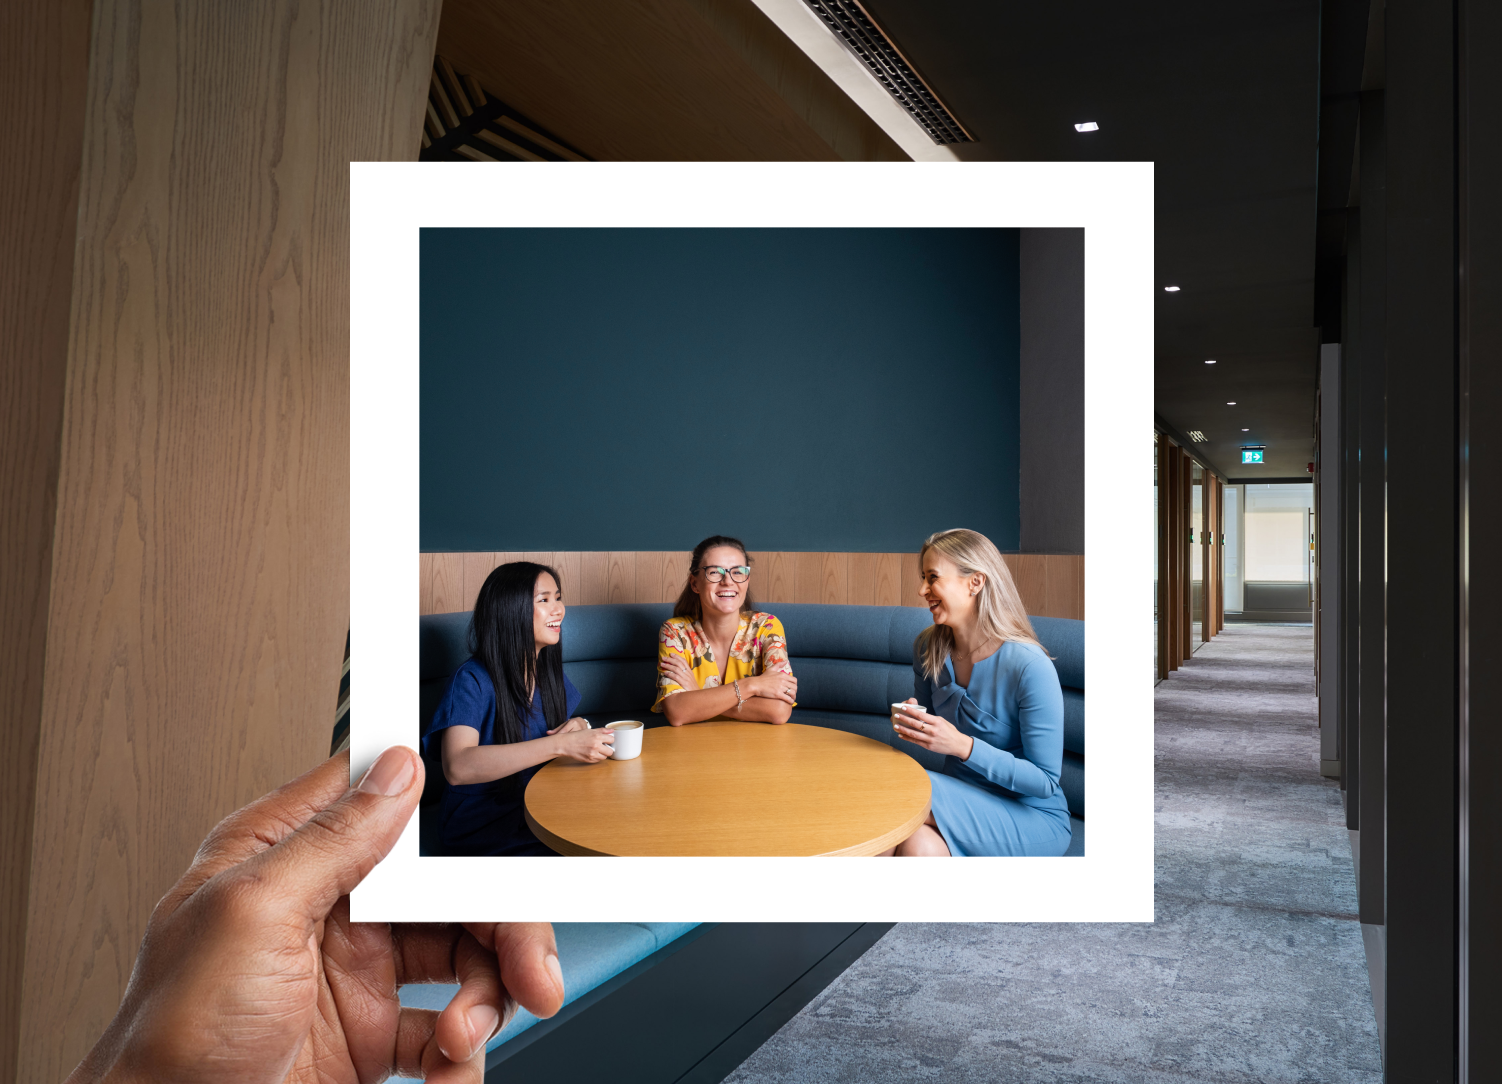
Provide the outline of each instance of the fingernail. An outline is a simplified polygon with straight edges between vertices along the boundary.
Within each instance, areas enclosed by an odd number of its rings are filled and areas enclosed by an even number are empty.
[[[404,746],[394,746],[384,751],[361,780],[357,789],[362,792],[386,796],[391,796],[401,793],[411,781],[415,772],[414,759]]]
[[[559,961],[556,955],[548,954],[545,959],[545,967],[553,979],[561,995],[565,992],[564,981],[561,972]]]
[[[471,1030],[471,1051],[474,1052],[483,1047],[499,1028],[500,1017],[496,1009],[489,1005],[481,1004],[469,1008],[466,1018]]]

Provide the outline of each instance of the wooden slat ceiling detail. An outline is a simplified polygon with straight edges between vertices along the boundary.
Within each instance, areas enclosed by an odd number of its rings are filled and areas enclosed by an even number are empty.
[[[750,160],[906,160],[906,154],[748,0],[505,0],[445,0],[441,17],[438,53],[492,94],[587,156],[599,160],[743,161]]]
[[[441,54],[435,57],[430,82],[419,158],[423,161],[583,161],[587,158],[533,121],[485,91],[475,77],[459,71]]]

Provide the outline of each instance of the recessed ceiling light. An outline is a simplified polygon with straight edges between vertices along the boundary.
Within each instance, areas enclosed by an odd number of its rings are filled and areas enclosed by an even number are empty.
[[[1249,428],[1244,428],[1240,430],[1243,432],[1249,432]]]
[[[1074,125],[1076,132],[1089,132],[1099,130],[1099,126],[1097,122],[1091,121],[1080,123]]]
[[[1207,438],[1203,432],[1196,430],[1189,430],[1188,434],[1193,442],[1207,442]]]
[[[1215,359],[1206,359],[1204,363],[1208,365],[1213,365],[1217,363]]]
[[[1233,405],[1231,406],[1237,405],[1235,401],[1228,401],[1226,405]]]
[[[1180,292],[1180,287],[1176,285],[1164,286],[1165,292]]]

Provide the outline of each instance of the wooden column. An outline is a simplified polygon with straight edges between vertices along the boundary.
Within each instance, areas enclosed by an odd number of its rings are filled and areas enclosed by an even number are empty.
[[[26,915],[6,935],[24,948],[17,1053],[0,1078],[54,1082],[65,1077],[114,1013],[150,911],[218,819],[326,755],[348,615],[348,167],[350,160],[415,159],[437,25],[438,0],[337,0],[176,6],[163,0],[94,0],[92,38],[73,27],[53,38],[61,69],[87,89],[79,140],[77,213],[62,251],[72,259],[61,405],[44,669],[40,684]],[[24,192],[28,207],[45,209],[66,197],[65,162]],[[19,162],[49,153],[48,138],[11,139]]]
[[[1202,521],[1202,619],[1201,640],[1209,642],[1218,631],[1218,597],[1220,585],[1220,571],[1218,559],[1221,527],[1218,500],[1220,481],[1213,473],[1206,471],[1203,476],[1202,497],[1203,516]]]
[[[1165,675],[1177,668],[1179,657],[1177,648],[1178,638],[1178,515],[1178,451],[1175,445],[1163,439],[1160,463],[1163,486],[1160,498],[1164,535],[1162,551],[1161,606],[1161,623],[1164,649],[1163,654]]]
[[[1180,662],[1186,661],[1192,656],[1193,646],[1192,555],[1191,548],[1194,543],[1192,511],[1193,489],[1193,460],[1180,448],[1180,556],[1179,573],[1181,586],[1180,651]]]
[[[32,825],[51,576],[58,461],[68,341],[79,166],[88,75],[89,5],[51,0],[13,0],[0,6],[0,144],[7,148],[5,166],[0,171],[0,722],[0,926],[0,1080],[16,1080],[32,852]]]
[[[1215,479],[1215,632],[1223,632],[1226,627],[1226,484],[1220,479]]]
[[[1163,435],[1155,435],[1156,479],[1156,568],[1155,573],[1157,582],[1156,677],[1160,680],[1166,678],[1168,671],[1168,608],[1167,603],[1169,582],[1168,535],[1167,522],[1168,464],[1170,445]]]

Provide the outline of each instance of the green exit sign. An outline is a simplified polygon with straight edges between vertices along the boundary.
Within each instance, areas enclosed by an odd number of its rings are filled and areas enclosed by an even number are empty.
[[[1242,464],[1260,464],[1264,462],[1264,458],[1265,448],[1242,448]]]

